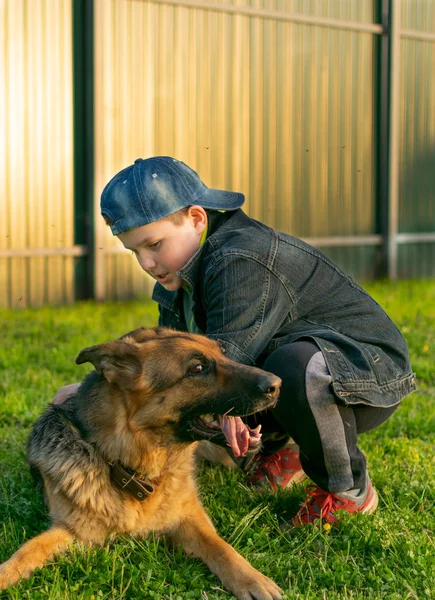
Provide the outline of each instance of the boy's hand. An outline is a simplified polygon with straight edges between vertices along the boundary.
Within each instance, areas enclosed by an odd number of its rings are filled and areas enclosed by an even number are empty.
[[[75,394],[81,383],[75,383],[73,384],[69,384],[60,388],[57,392],[52,401],[53,404],[60,404],[62,403]]]

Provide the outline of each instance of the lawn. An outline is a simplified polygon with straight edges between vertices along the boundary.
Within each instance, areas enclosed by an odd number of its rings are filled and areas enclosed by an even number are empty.
[[[380,495],[379,509],[373,516],[363,515],[344,518],[338,527],[328,532],[318,527],[308,527],[295,532],[283,531],[282,523],[294,515],[304,495],[304,485],[277,494],[248,491],[243,473],[205,465],[199,467],[201,497],[220,534],[256,567],[274,579],[285,591],[285,598],[314,600],[435,598],[435,370],[432,359],[435,348],[435,281],[378,283],[365,286],[398,324],[409,344],[419,388],[383,426],[360,437],[360,444],[367,456],[372,480]],[[145,301],[124,303],[80,303],[70,307],[0,312],[1,349],[0,362],[0,562],[8,558],[23,541],[45,529],[49,523],[42,499],[34,487],[25,462],[25,443],[31,425],[61,385],[81,380],[91,365],[76,366],[74,360],[81,348],[117,337],[139,326],[153,326],[158,315],[153,305]],[[124,538],[98,549],[78,546],[35,574],[32,578],[0,594],[1,599],[143,599],[230,598],[206,566],[167,546],[164,540],[135,541]]]

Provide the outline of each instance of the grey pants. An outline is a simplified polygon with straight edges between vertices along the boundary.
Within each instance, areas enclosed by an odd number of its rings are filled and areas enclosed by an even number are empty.
[[[330,386],[332,380],[322,354],[316,344],[312,340],[305,339],[281,347],[271,354],[261,366],[265,369],[281,377],[283,381],[279,403],[273,410],[261,414],[256,420],[263,424],[264,454],[271,454],[284,444],[290,435],[300,446],[300,460],[305,471],[312,480],[323,489],[339,493],[350,489],[363,488],[366,482],[366,460],[357,445],[358,435],[379,426],[396,410],[397,406],[389,408],[371,407],[361,404],[346,407],[332,392]]]

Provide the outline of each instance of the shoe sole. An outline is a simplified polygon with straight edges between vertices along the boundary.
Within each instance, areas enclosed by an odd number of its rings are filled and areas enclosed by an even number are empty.
[[[307,475],[303,470],[301,470],[294,475],[287,485],[282,489],[288,489],[292,487],[292,486],[300,483],[309,477]]]
[[[374,487],[372,487],[372,496],[368,505],[360,511],[364,514],[372,514],[377,509],[379,501],[378,493]]]

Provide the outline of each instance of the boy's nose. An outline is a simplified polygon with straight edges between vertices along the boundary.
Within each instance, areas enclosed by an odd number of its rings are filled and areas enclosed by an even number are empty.
[[[138,255],[138,261],[142,269],[146,271],[150,271],[156,268],[156,264],[153,258],[142,255]]]

